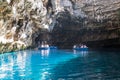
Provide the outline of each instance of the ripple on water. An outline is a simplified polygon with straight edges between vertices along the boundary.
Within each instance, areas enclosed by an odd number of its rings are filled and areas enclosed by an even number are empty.
[[[39,51],[36,51],[29,50],[25,51],[21,51],[13,53],[8,54],[4,54],[0,55],[0,80],[5,80],[9,79],[18,80],[119,80],[120,78],[120,53],[118,52],[89,52],[85,53],[77,51],[75,53],[71,51],[59,50],[51,51],[46,55],[42,55],[44,54]]]

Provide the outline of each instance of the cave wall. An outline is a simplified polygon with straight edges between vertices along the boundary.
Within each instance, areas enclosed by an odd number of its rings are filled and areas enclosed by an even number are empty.
[[[0,46],[0,52],[12,51],[21,49],[33,46],[35,45],[35,38],[39,35],[42,30],[44,30],[48,31],[48,26],[50,23],[50,18],[45,16],[47,16],[47,6],[48,0],[0,0]]]
[[[65,11],[60,13],[56,16],[56,24],[53,30],[53,34],[54,32],[55,34],[53,38],[55,38],[54,43],[58,45],[62,48],[66,47],[67,46],[68,48],[72,48],[73,45],[76,44],[82,43],[87,45],[88,46],[93,48],[98,47],[102,47],[111,46],[113,45],[114,47],[119,45],[119,40],[115,40],[118,39],[119,39],[120,35],[119,36],[120,30],[120,1],[118,0],[113,0],[115,1],[109,0],[70,0],[72,5],[72,11],[71,8],[64,9],[66,10]],[[110,41],[112,40],[113,42]],[[107,41],[109,42],[106,42]],[[64,44],[66,45],[63,45]]]
[[[120,28],[119,30],[120,24],[120,0],[69,0],[1,0],[0,3],[0,52],[9,51],[17,49],[20,49],[24,47],[28,47],[30,46],[37,45],[36,39],[39,38],[38,40],[43,40],[43,38],[46,37],[50,36],[50,39],[52,35],[52,39],[50,43],[63,47],[70,47],[74,44],[82,43],[86,43],[92,41],[97,41],[113,39],[119,38],[119,34]],[[39,36],[41,35],[45,37],[41,37]],[[46,35],[46,32],[50,32],[48,33]]]

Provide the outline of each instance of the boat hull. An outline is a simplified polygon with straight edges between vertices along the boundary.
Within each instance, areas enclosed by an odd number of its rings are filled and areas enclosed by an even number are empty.
[[[37,49],[42,50],[54,49],[58,49],[57,48],[56,46],[51,46],[49,47],[41,47]]]
[[[50,48],[48,47],[41,47],[37,49],[41,50],[46,50]]]
[[[48,48],[53,49],[57,49],[57,47],[55,46],[51,46]]]
[[[89,49],[87,48],[74,48],[74,50],[86,51]]]

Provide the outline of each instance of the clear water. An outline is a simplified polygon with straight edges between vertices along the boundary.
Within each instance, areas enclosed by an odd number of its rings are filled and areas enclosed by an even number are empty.
[[[1,54],[0,57],[0,80],[120,80],[120,52],[105,52],[91,51],[87,52],[64,50],[58,50],[44,51],[27,50],[23,51],[16,52]]]

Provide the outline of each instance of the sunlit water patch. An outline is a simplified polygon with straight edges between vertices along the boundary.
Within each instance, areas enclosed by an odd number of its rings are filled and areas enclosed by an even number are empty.
[[[0,80],[107,80],[120,79],[120,53],[118,52],[104,52],[82,51],[64,50],[24,50],[26,51],[21,51],[8,53],[2,54],[0,56]]]

